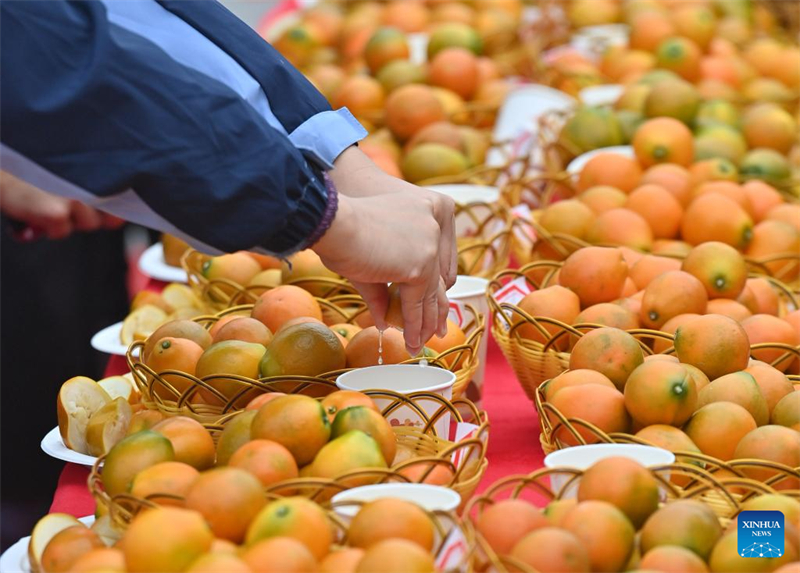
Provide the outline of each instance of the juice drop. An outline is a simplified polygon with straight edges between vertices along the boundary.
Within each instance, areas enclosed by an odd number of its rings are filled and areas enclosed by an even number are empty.
[[[383,363],[383,355],[382,357],[383,348],[382,346],[383,330],[379,330],[378,333],[379,333],[378,342],[378,365],[382,365]]]
[[[427,367],[428,365],[428,361],[426,358],[422,358],[419,363],[420,366],[423,367]]]

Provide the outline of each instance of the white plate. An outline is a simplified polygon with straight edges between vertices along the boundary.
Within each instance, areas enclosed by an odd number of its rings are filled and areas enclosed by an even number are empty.
[[[30,573],[31,569],[28,557],[28,548],[30,540],[30,535],[22,538],[4,552],[0,557],[0,572],[5,573]],[[78,519],[87,526],[91,526],[95,520],[95,516],[87,516]]]
[[[64,443],[60,434],[58,426],[53,429],[41,440],[41,448],[45,453],[54,458],[64,461],[86,466],[93,466],[97,458],[92,456],[76,452],[68,448]],[[5,573],[5,569],[0,568],[3,573]]]
[[[580,91],[579,96],[580,100],[587,106],[597,107],[600,106],[610,106],[615,104],[622,94],[624,90],[624,86],[617,84],[605,84],[585,88]]]
[[[123,323],[118,322],[101,330],[94,335],[91,340],[91,345],[94,349],[108,354],[125,356],[128,348],[128,346],[119,341]]]
[[[159,242],[146,249],[139,259],[138,265],[141,272],[154,279],[166,282],[172,282],[187,283],[188,281],[186,272],[182,268],[169,265],[164,261],[163,245]]]
[[[575,175],[579,174],[589,160],[598,155],[604,153],[614,153],[631,158],[635,158],[635,154],[632,146],[612,146],[610,147],[600,148],[584,153],[577,157],[567,166],[567,170],[570,174]]]

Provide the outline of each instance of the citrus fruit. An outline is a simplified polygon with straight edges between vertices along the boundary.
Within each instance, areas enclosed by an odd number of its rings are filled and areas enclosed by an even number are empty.
[[[745,408],[736,403],[724,401],[710,403],[699,408],[694,414],[685,427],[685,432],[703,453],[723,461],[733,459],[736,446],[745,435],[757,427],[755,420]]]
[[[251,427],[251,435],[253,439],[261,439],[274,441],[286,447],[292,454],[299,466],[303,466],[312,461],[319,451],[329,440],[331,433],[330,422],[321,404],[313,398],[301,395],[286,395],[273,400],[262,406],[253,419]]]
[[[321,559],[329,553],[333,538],[332,527],[324,510],[318,505],[312,501],[303,497],[286,497],[272,501],[262,508],[253,520],[247,532],[246,545],[251,546],[266,539],[280,537],[288,537],[298,541],[306,547],[316,559]]]
[[[635,338],[627,332],[614,328],[603,327],[589,331],[580,338],[573,348],[570,356],[569,365],[571,370],[584,368],[594,370],[601,373],[610,379],[619,390],[623,389],[626,381],[632,372],[643,363],[644,359],[641,347]]]
[[[637,530],[658,507],[658,483],[651,473],[637,462],[624,457],[609,457],[599,461],[585,471],[578,486],[578,502],[591,500],[608,502],[620,509],[630,520]]]
[[[707,505],[695,500],[679,500],[672,503],[667,504],[652,515],[644,525],[641,531],[640,544],[642,551],[645,555],[654,548],[664,546],[677,546],[686,548],[698,555],[702,560],[707,560],[714,546],[722,535],[722,529],[716,515]]]
[[[479,514],[476,524],[477,530],[491,547],[499,555],[509,555],[514,547],[525,535],[536,529],[547,526],[549,522],[542,512],[528,502],[518,499],[505,499],[497,502],[489,506]]]
[[[690,418],[697,404],[698,391],[683,365],[662,361],[650,361],[642,364],[631,373],[624,387],[625,405],[634,422],[642,426],[654,424],[665,424],[675,426],[681,426]]]
[[[687,166],[692,162],[694,154],[694,148],[691,131],[681,122],[673,118],[664,117],[651,119],[642,124],[636,132],[632,143],[637,159],[642,166],[647,168],[660,163],[673,163],[683,166]]]

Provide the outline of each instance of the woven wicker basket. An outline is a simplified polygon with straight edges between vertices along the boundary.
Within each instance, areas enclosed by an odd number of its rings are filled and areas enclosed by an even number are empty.
[[[134,380],[148,408],[160,410],[169,415],[181,414],[196,418],[206,423],[215,421],[228,413],[243,408],[249,400],[261,393],[277,391],[287,393],[308,393],[316,396],[325,395],[336,390],[335,380],[344,370],[322,374],[318,377],[298,376],[283,376],[255,379],[229,375],[210,376],[202,380],[190,374],[178,371],[155,372],[142,361],[141,350],[148,341],[136,341],[128,348],[126,359]],[[466,335],[466,342],[427,360],[431,366],[452,370],[452,366],[459,366],[454,371],[456,378],[452,392],[453,399],[461,398],[479,365],[479,348],[485,329],[485,317],[476,311],[472,305],[466,304],[465,322],[463,329]],[[352,322],[366,308],[362,298],[354,295],[339,295],[336,303],[323,299],[317,299],[325,312],[342,317],[335,322]],[[221,318],[231,315],[249,316],[252,305],[239,305],[213,315],[198,317],[194,320],[209,329]],[[182,392],[163,377],[168,376],[174,381],[179,379],[185,388]],[[223,386],[236,387],[222,395],[215,387]],[[412,358],[405,363],[418,363],[422,358]]]
[[[425,510],[434,527],[436,543],[432,551],[433,555],[439,555],[448,543],[452,543],[453,539],[461,540],[460,559],[442,571],[444,573],[471,573],[473,569],[473,560],[477,544],[471,523],[463,519],[455,512]],[[95,467],[88,481],[89,488],[99,507],[106,509],[111,520],[111,525],[117,534],[122,536],[135,516],[142,511],[159,506],[154,499],[143,499],[127,494],[116,495],[112,500],[104,491],[101,479],[101,472]],[[334,546],[339,547],[348,547],[349,524],[347,519],[343,518],[342,510],[352,512],[364,505],[361,501],[341,501],[323,507],[330,522],[334,537]],[[267,502],[278,499],[278,495],[266,491]],[[170,495],[169,499],[179,499]]]
[[[337,493],[355,486],[370,483],[400,482],[407,483],[414,481],[401,472],[413,467],[420,481],[424,481],[439,466],[449,469],[452,474],[450,481],[443,484],[459,493],[464,504],[472,497],[488,466],[486,455],[489,431],[488,415],[466,399],[450,401],[435,393],[421,392],[405,395],[386,390],[369,390],[364,392],[373,399],[385,403],[381,413],[387,420],[400,408],[404,408],[405,425],[393,425],[399,451],[405,452],[405,456],[388,469],[375,468],[348,472],[333,479],[319,478],[298,478],[273,484],[265,490],[273,495],[302,495],[321,502],[328,500]],[[445,415],[458,424],[468,418],[476,421],[476,430],[456,443],[437,436],[436,425]],[[102,489],[102,473],[103,457],[95,462],[89,482],[92,492],[99,504],[113,510],[114,501]],[[231,413],[216,421],[203,423],[216,442],[224,427],[239,414]],[[425,409],[434,413],[428,416]]]
[[[705,503],[715,512],[724,530],[739,511],[743,502],[759,495],[777,493],[768,485],[744,478],[718,478],[712,473],[692,464],[676,463],[671,465],[649,469],[666,496],[661,505],[667,505],[679,500],[692,499]],[[543,498],[549,501],[562,499],[569,490],[574,490],[574,483],[583,476],[584,471],[558,468],[538,470],[526,475],[509,476],[494,483],[479,496],[470,501],[465,511],[465,517],[474,524],[484,510],[495,503],[505,499],[526,499],[535,503]],[[517,571],[536,573],[531,567],[507,555],[497,555],[482,536],[476,532],[477,551],[475,565],[477,571],[496,571],[502,573]],[[671,479],[675,476],[684,476],[692,485],[684,489],[675,486]],[[555,475],[565,479],[565,483],[559,491],[553,491],[550,481]],[[800,499],[800,491],[787,493],[796,499]]]

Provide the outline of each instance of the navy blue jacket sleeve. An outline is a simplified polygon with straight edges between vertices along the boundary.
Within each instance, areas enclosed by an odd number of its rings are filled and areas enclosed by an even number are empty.
[[[132,189],[149,210],[191,238],[223,251],[258,248],[281,255],[303,247],[318,225],[328,203],[324,183],[286,136],[269,126],[249,104],[222,83],[179,64],[146,39],[109,24],[103,5],[93,2],[35,2],[3,0],[0,39],[2,76],[0,120],[2,144],[65,180],[103,199]],[[324,110],[324,100],[315,90],[302,98],[301,115]],[[294,81],[290,73],[286,92],[314,90],[309,84]],[[279,57],[263,41],[263,58]]]

